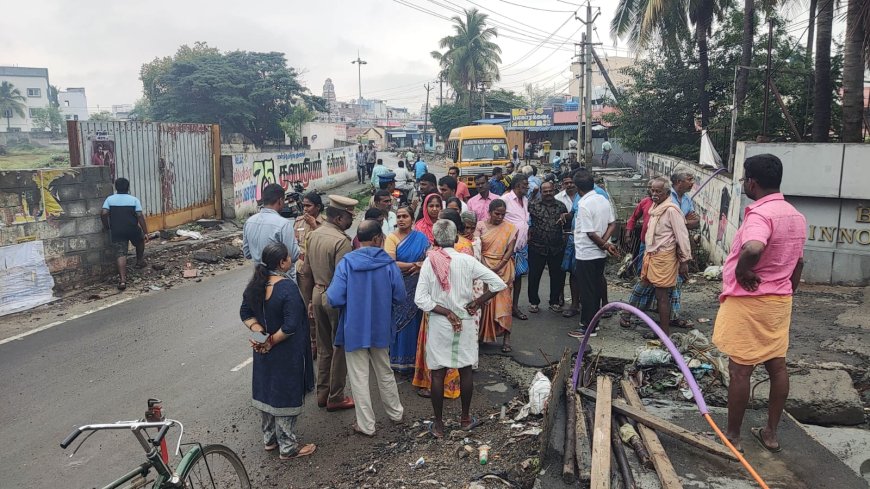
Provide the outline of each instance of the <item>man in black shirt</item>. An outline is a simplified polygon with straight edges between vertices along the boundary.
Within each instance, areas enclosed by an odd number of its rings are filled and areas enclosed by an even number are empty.
[[[137,260],[136,267],[141,268],[145,267],[144,256],[144,249],[147,232],[147,226],[142,211],[141,203],[138,198],[129,195],[129,181],[125,178],[118,178],[115,183],[116,193],[107,198],[102,208],[101,217],[104,228],[109,230],[112,243],[116,253],[118,270],[120,276],[118,289],[123,291],[126,287],[126,258],[129,242],[135,246]]]
[[[530,304],[529,312],[535,313],[539,311],[540,298],[538,292],[544,268],[547,267],[550,280],[550,288],[549,307],[554,312],[560,312],[561,295],[564,283],[564,272],[561,267],[565,246],[562,227],[562,215],[569,211],[563,202],[555,199],[555,186],[553,182],[547,181],[540,186],[541,199],[531,203],[529,209],[531,225],[529,231],[529,281],[528,296]]]

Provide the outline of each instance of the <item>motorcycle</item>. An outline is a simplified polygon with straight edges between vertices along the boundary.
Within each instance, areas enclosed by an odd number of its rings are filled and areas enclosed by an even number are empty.
[[[293,181],[293,191],[288,191],[285,195],[285,207],[278,213],[283,217],[290,219],[294,219],[300,217],[303,213],[303,206],[302,202],[304,194],[307,193],[307,188],[303,186],[303,182],[301,180]],[[316,189],[311,190],[319,195],[323,195],[323,192]]]

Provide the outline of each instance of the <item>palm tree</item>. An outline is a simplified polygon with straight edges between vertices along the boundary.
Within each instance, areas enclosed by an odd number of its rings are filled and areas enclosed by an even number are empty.
[[[715,20],[721,17],[723,0],[620,0],[617,8],[616,15],[611,23],[611,32],[618,37],[628,37],[629,43],[636,48],[646,48],[659,41],[665,51],[677,52],[681,41],[690,39],[697,45],[700,65],[698,85],[699,89],[699,97],[698,104],[702,127],[707,127],[709,120],[709,92],[707,86],[709,79],[708,38]]]
[[[751,66],[755,31],[755,0],[745,0],[744,5],[743,30],[741,50],[740,66]],[[736,107],[738,111],[742,106],[748,90],[748,85],[749,71],[746,69],[739,69],[737,73],[736,86]]]
[[[443,73],[447,73],[446,80],[453,88],[458,100],[464,102],[470,111],[471,103],[474,94],[481,83],[490,83],[500,80],[499,68],[501,49],[492,39],[498,36],[497,30],[486,25],[488,16],[475,9],[465,10],[465,18],[458,16],[452,17],[455,34],[442,38],[439,42],[439,46],[444,52],[433,52],[432,56],[439,61]]]
[[[25,117],[25,104],[26,98],[22,95],[20,91],[7,81],[3,81],[0,85],[0,111],[7,119],[7,131],[10,131],[12,112],[22,117]]]
[[[848,4],[843,67],[843,106],[842,141],[847,142],[862,142],[862,136],[864,108],[863,100],[864,46],[865,34],[861,14],[861,4],[866,4],[865,0],[849,0]]]
[[[833,19],[833,6],[834,0],[820,0],[817,14],[816,51],[813,104],[812,142],[827,142],[829,138],[829,132],[831,124],[832,108],[831,51]]]

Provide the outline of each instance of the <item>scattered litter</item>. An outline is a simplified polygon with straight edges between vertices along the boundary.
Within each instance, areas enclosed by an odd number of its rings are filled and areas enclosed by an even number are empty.
[[[153,291],[157,291],[162,290],[162,288],[158,286],[154,285],[150,285],[149,288],[149,289]]]
[[[657,348],[652,348],[648,346],[638,347],[637,354],[637,365],[643,367],[666,365],[673,363],[673,357],[668,351]]]
[[[543,430],[539,427],[532,427],[514,436],[520,437],[518,436],[538,436],[542,431]]]
[[[525,427],[525,425],[521,423],[515,423],[510,426],[511,429],[521,429]]]
[[[500,410],[499,419],[501,421],[505,420],[506,416],[506,406],[504,405],[502,405]]]
[[[515,420],[513,421],[520,421],[528,417],[531,408],[530,404],[526,404],[521,407],[521,408],[518,413],[513,419]]]
[[[184,278],[194,278],[198,277],[199,270],[193,268],[191,263],[187,262],[189,263],[186,263],[185,268],[183,271],[182,276]]]
[[[197,240],[203,239],[203,235],[200,233],[195,231],[191,231],[180,229],[175,232],[179,236],[185,237]]]
[[[486,465],[488,462],[489,453],[490,447],[487,445],[481,445],[478,449],[479,461],[480,465]]]
[[[550,379],[545,376],[542,372],[537,371],[533,379],[529,391],[529,398],[530,412],[533,414],[541,414],[545,408],[550,394],[551,386]]]
[[[699,323],[708,323],[711,321],[710,318],[698,318],[697,321]]]
[[[425,462],[424,458],[420,457],[415,463],[408,463],[409,467],[416,469],[421,467],[424,466]]]
[[[710,281],[717,281],[722,279],[722,266],[708,266],[703,273],[704,278]]]
[[[371,464],[366,470],[365,472],[369,474],[375,474],[377,473],[377,469],[376,469],[374,464]]]

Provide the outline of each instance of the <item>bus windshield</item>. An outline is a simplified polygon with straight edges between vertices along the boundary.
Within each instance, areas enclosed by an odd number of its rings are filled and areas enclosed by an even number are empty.
[[[505,139],[499,138],[492,138],[490,139],[474,139],[462,141],[461,156],[461,162],[469,162],[481,160],[507,159],[507,145]]]

